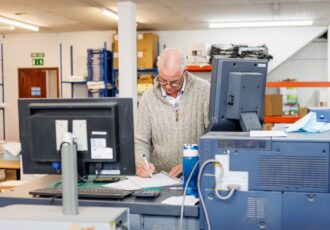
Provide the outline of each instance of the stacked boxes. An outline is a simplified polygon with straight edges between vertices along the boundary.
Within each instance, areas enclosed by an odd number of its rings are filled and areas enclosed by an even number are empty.
[[[151,88],[152,88],[154,79],[154,76],[152,75],[141,75],[140,77],[139,75],[138,84],[138,90],[137,90],[139,95],[141,95],[146,91]]]
[[[264,115],[267,116],[282,116],[283,111],[282,110],[282,95],[278,94],[267,94],[265,95],[264,106]]]
[[[290,87],[286,88],[280,88],[280,93],[282,94],[283,98],[283,113],[286,115],[294,115],[294,116],[298,115],[299,111],[298,96],[297,88],[295,87]]]
[[[154,68],[156,65],[156,61],[158,53],[158,45],[159,39],[158,35],[151,33],[139,33],[137,36],[137,68],[139,69]],[[119,59],[118,52],[119,47],[118,44],[118,36],[114,34],[113,38],[114,48],[114,68],[118,68],[118,57]]]

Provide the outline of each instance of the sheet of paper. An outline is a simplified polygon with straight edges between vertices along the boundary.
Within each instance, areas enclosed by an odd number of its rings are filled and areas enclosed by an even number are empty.
[[[152,178],[144,178],[136,176],[128,176],[127,178],[133,183],[143,188],[160,187],[178,185],[182,184],[176,179],[164,174],[165,173],[157,173],[159,174],[154,174]]]
[[[172,196],[162,201],[161,203],[165,204],[174,205],[180,205],[182,204],[183,196]],[[185,197],[185,205],[188,206],[192,206],[196,205],[199,200],[200,199],[196,198],[192,195]]]
[[[104,185],[103,186],[108,188],[124,190],[138,190],[143,188],[139,186],[130,181],[131,180],[125,179],[127,180],[122,180],[118,182],[106,184]]]
[[[285,131],[281,130],[266,131],[264,130],[258,130],[254,131],[250,131],[250,137],[286,137],[287,135],[287,133]]]
[[[5,144],[3,144],[3,148],[8,152],[14,156],[17,156],[21,151],[21,144],[19,143],[13,142],[9,142]]]

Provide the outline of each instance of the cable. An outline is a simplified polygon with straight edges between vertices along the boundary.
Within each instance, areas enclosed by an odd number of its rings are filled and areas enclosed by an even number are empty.
[[[61,198],[61,195],[56,195],[58,196],[53,196],[50,201],[50,205],[55,205],[55,201],[57,198]]]
[[[201,179],[202,173],[207,164],[212,163],[218,163],[222,170],[223,168],[223,167],[220,162],[216,160],[211,159],[206,161],[205,161],[200,168],[199,174],[198,175],[197,184],[198,192],[200,195],[200,199],[202,207],[205,217],[208,229],[209,230],[211,230],[211,228],[208,214],[204,200],[202,195],[201,186]],[[221,196],[216,188],[215,189],[215,193],[217,198],[221,200],[226,200],[230,198],[234,193],[234,191],[238,189],[238,185],[232,185],[227,187],[231,190],[230,191],[226,196]]]
[[[194,174],[194,173],[196,169],[199,164],[199,159],[195,164],[187,180],[184,190],[182,202],[180,212],[180,225],[179,229],[183,230],[183,217],[184,209],[184,205],[186,194],[187,189],[193,174]]]

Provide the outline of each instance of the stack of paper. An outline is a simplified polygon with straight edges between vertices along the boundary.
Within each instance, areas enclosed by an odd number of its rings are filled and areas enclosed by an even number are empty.
[[[172,196],[162,201],[161,203],[165,204],[174,205],[180,205],[182,204],[183,196]],[[192,206],[196,205],[199,200],[199,199],[194,197],[193,195],[190,195],[185,197],[185,201],[184,205],[188,206]]]
[[[145,188],[160,187],[178,185],[182,183],[177,179],[169,176],[163,173],[153,174],[152,178],[144,178],[136,176],[129,176],[128,175],[127,180],[123,180],[116,183],[111,183],[103,186],[110,188],[116,189],[133,190],[141,189]]]
[[[250,131],[250,137],[286,137],[287,135],[287,133],[285,131],[281,130],[266,131],[264,130],[257,130],[253,131]]]

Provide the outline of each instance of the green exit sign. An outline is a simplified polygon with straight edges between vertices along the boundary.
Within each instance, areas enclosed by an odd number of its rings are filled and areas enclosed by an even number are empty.
[[[40,66],[44,65],[44,59],[40,58],[34,58],[36,59],[32,59],[32,65],[35,66]]]

